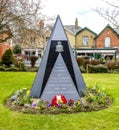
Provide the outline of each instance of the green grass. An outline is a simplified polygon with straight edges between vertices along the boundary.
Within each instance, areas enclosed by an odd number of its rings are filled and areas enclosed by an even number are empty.
[[[94,86],[95,82],[101,87],[105,87],[107,92],[114,100],[113,104],[108,108],[103,110],[92,112],[85,112],[73,114],[69,114],[49,115],[38,115],[26,114],[14,111],[10,111],[5,105],[4,107],[4,100],[13,92],[21,88],[31,88],[31,86],[35,77],[36,73],[26,72],[0,72],[0,130],[119,130],[119,74],[84,74],[83,76],[88,88],[89,87]]]

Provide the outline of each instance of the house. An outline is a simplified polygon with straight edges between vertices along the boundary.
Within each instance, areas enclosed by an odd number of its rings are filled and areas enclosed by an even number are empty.
[[[72,48],[75,49],[76,37],[76,33],[78,32],[82,29],[79,25],[78,27],[78,20],[76,17],[75,24],[73,25],[64,25],[64,27],[65,31],[70,43]]]
[[[114,29],[108,24],[97,36],[95,39],[96,44],[96,48],[119,48],[119,35],[115,29]]]
[[[108,24],[95,38],[96,48],[98,49],[102,49],[102,50],[106,52],[104,53],[103,54],[103,55],[106,59],[106,57],[110,57],[112,60],[113,56],[118,55],[119,51],[119,35],[118,31],[113,28]]]
[[[76,33],[76,42],[75,40],[76,44],[75,42],[76,45],[77,50],[79,48],[95,48],[95,40],[94,39],[97,35],[97,34],[88,28],[86,27],[83,28]]]
[[[97,35],[97,34],[88,28],[87,27],[81,28],[83,27],[78,26],[78,20],[76,17],[75,24],[76,25],[66,25],[64,26],[65,30],[65,31],[70,42],[71,46],[73,49],[86,48],[93,48],[95,47],[95,43],[94,39]]]
[[[43,56],[43,53],[46,46],[47,40],[48,40],[50,36],[51,30],[49,30],[49,28],[44,27],[44,22],[42,19],[39,23],[39,25],[40,29],[36,30],[38,29],[34,30],[30,29],[28,31],[29,36],[28,34],[26,38],[27,40],[22,43],[22,55],[24,55],[24,58],[26,65],[30,65],[30,56],[33,55],[37,56],[39,57],[37,61],[37,64],[39,64],[42,56]]]

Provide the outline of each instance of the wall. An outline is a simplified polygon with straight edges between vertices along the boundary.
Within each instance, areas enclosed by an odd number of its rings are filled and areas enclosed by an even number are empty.
[[[112,29],[108,28],[106,28],[96,39],[96,48],[105,48],[105,39],[106,37],[110,37],[111,41],[111,42],[110,45],[111,43],[111,48],[116,47],[118,46],[119,48],[119,37]]]
[[[72,48],[75,48],[75,38],[74,34],[70,33],[69,31],[65,30],[67,36]]]
[[[10,44],[0,43],[0,61],[2,57],[2,56],[5,52],[7,49],[11,49],[11,48]]]
[[[91,48],[95,46],[95,42],[94,39],[95,35],[91,32],[88,30],[86,29],[77,34],[76,39],[76,48]],[[84,47],[83,46],[82,42],[83,43],[82,41],[83,37],[84,36],[88,36],[88,46]]]

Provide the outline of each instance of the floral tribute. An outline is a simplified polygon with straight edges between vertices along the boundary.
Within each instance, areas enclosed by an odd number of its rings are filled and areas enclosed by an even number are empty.
[[[61,94],[56,95],[53,97],[51,102],[50,102],[36,98],[30,96],[30,90],[25,88],[23,89],[18,90],[11,95],[6,101],[5,104],[12,110],[14,110],[26,113],[33,114],[51,114],[68,113],[85,112],[101,110],[102,109],[109,107],[112,102],[112,99],[106,93],[104,88],[100,88],[96,85],[95,87],[88,89],[87,90],[83,92],[84,96],[85,97],[82,97],[78,100],[76,101],[72,99],[68,100],[67,100],[65,96]]]
[[[52,106],[60,106],[62,104],[66,104],[67,102],[67,100],[64,95],[59,94],[55,96],[54,96],[52,100]]]

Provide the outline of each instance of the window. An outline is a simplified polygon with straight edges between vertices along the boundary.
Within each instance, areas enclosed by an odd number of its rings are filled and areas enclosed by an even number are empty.
[[[110,47],[110,37],[106,37],[105,40],[105,47]]]
[[[83,36],[83,46],[88,46],[88,36]]]

